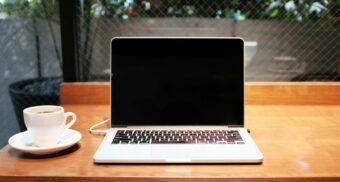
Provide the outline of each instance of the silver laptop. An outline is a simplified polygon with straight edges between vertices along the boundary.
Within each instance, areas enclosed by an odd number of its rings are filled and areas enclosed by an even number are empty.
[[[94,156],[94,163],[259,163],[263,162],[263,156],[244,126],[244,41],[239,38],[113,38],[111,44],[111,128],[105,137]]]

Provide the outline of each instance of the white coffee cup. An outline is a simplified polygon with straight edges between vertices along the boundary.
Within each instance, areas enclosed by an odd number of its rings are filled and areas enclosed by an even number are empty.
[[[39,147],[50,147],[56,145],[60,141],[62,133],[67,129],[71,127],[76,121],[77,117],[73,112],[69,112],[65,113],[64,108],[60,106],[46,105],[36,106],[27,108],[23,110],[24,116],[24,121],[27,128],[30,133],[31,133],[33,145]],[[73,119],[66,125],[66,121],[70,115]]]

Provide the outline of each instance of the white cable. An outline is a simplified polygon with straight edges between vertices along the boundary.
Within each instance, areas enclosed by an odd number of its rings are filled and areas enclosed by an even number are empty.
[[[111,119],[107,119],[105,120],[95,124],[89,128],[89,131],[91,134],[104,136],[105,134],[106,136],[107,130],[98,130],[94,129],[109,122],[110,120]]]

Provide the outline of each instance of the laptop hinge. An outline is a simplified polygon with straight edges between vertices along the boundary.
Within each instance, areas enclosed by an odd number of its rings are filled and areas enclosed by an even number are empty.
[[[228,128],[243,128],[245,126],[241,125],[228,125]]]
[[[137,127],[145,127],[148,125],[131,125],[133,126],[129,125],[131,126],[123,125],[112,125],[111,128],[122,128]],[[185,128],[185,125],[169,125],[163,126],[165,125],[149,125],[149,127],[174,127],[178,126],[182,127],[184,126]],[[220,125],[221,127],[234,128],[243,128],[243,125]],[[193,125],[189,126],[187,127],[193,127],[191,126]],[[218,125],[214,127],[219,127]],[[210,126],[208,125],[203,125],[206,126]]]
[[[129,126],[125,125],[111,125],[111,128],[127,128]]]

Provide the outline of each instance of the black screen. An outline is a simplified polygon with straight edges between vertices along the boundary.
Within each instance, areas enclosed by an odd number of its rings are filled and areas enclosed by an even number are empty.
[[[217,38],[114,38],[111,44],[111,119],[112,125],[243,125],[244,115],[244,77],[243,54],[243,41],[239,39]]]

